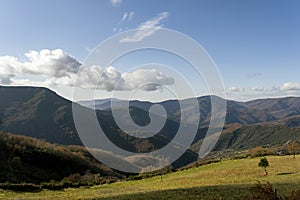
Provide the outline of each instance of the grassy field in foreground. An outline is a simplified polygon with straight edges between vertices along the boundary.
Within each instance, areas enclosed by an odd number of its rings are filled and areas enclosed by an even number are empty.
[[[44,190],[40,192],[32,193],[22,193],[0,190],[0,199],[215,199],[216,197],[224,199],[241,199],[249,194],[249,189],[259,181],[263,183],[269,182],[277,189],[279,194],[283,195],[287,195],[294,190],[300,190],[300,156],[295,159],[290,156],[267,156],[270,164],[268,168],[269,176],[263,176],[263,169],[258,167],[259,158],[252,158],[237,160],[230,160],[211,164],[183,171],[163,175],[161,182],[161,177],[156,177],[135,181],[120,182],[87,188],[70,189],[66,189],[62,191],[52,191]]]

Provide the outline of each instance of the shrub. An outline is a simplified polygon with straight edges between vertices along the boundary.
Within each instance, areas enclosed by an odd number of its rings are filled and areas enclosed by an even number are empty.
[[[257,147],[256,147],[250,150],[250,153],[251,157],[259,157],[263,156],[270,155],[274,154],[270,148],[264,148],[259,146]]]
[[[292,192],[293,193],[289,196],[282,196],[278,195],[277,191],[275,188],[274,190],[272,186],[268,181],[267,184],[263,186],[259,181],[255,186],[250,189],[251,194],[250,195],[248,198],[248,200],[299,200],[300,198],[300,190]]]
[[[275,188],[274,190],[272,186],[269,182],[264,186],[260,184],[262,183],[258,182],[252,189],[251,187],[251,195],[249,196],[249,200],[282,200],[282,197],[278,196],[277,191]]]

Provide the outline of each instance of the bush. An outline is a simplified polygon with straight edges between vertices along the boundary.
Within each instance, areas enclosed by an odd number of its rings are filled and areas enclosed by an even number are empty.
[[[300,199],[300,190],[292,192],[291,196],[289,197],[284,198],[286,199],[288,198],[290,200],[296,200]]]
[[[251,157],[259,157],[269,155],[275,154],[270,150],[271,149],[265,148],[259,146],[257,147],[256,147],[250,150],[250,153]]]
[[[251,187],[251,194],[249,198],[249,200],[282,200],[282,197],[278,196],[277,191],[275,188],[274,190],[272,186],[269,182],[264,186],[260,184],[262,183],[258,182],[252,189]]]
[[[263,186],[259,181],[252,189],[251,187],[251,194],[248,199],[249,200],[299,200],[300,198],[300,190],[293,192],[292,193],[290,196],[282,196],[278,195],[277,191],[275,188],[274,190],[272,186],[268,181],[267,184]]]

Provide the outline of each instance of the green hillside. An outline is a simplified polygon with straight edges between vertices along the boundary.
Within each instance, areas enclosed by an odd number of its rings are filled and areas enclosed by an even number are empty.
[[[14,134],[28,136],[45,140],[47,142],[65,145],[82,145],[80,140],[73,120],[72,107],[72,102],[61,97],[54,92],[46,88],[24,87],[10,87],[0,86],[0,131],[8,132]],[[111,111],[97,111],[96,113],[101,127],[111,141],[127,151],[136,152],[151,152],[164,146],[170,142],[170,140],[178,128],[178,124],[168,119],[164,128],[155,136],[148,138],[137,138],[130,136],[119,129],[112,116]],[[197,159],[197,155],[191,151],[186,151],[186,153],[174,163],[174,167],[180,167],[190,163]],[[139,124],[147,124],[149,120],[147,111],[132,107],[133,117]],[[78,105],[78,109],[88,116],[95,112],[92,110]],[[95,146],[104,150],[110,151],[110,149],[105,149]]]
[[[245,199],[250,193],[250,189],[259,181],[263,184],[270,182],[278,191],[279,195],[288,195],[294,190],[300,190],[300,156],[294,159],[290,156],[269,156],[268,158],[270,165],[268,168],[269,175],[264,177],[262,169],[258,167],[259,158],[250,158],[238,160],[229,160],[202,166],[164,175],[136,181],[130,181],[120,182],[87,188],[69,189],[62,191],[51,191],[45,190],[35,193],[19,193],[8,191],[0,191],[0,198],[5,199]]]
[[[245,149],[249,149],[253,148],[257,146],[263,146],[270,147],[279,144],[284,144],[293,139],[299,140],[300,136],[300,128],[291,128],[279,125],[261,126],[263,125],[254,125],[252,126],[245,126],[234,131],[229,133],[222,134],[216,146],[215,145],[215,150],[233,149],[238,150]]]
[[[0,130],[3,131],[19,135],[23,135],[43,139],[49,142],[52,142],[60,144],[64,144],[81,145],[81,142],[77,134],[73,120],[72,113],[72,103],[69,101],[59,96],[52,91],[46,88],[22,87],[8,87],[0,86],[0,92],[1,96],[0,101]]]
[[[17,137],[1,135],[0,142],[0,182],[21,183],[19,182],[36,183],[53,180],[58,181],[77,173],[81,175],[92,173],[101,174],[101,178],[109,177],[108,172],[102,172],[104,166],[97,163],[83,147],[70,147],[61,145],[81,145],[75,126],[72,113],[72,102],[61,97],[49,89],[29,87],[6,87],[0,86],[0,131],[42,139],[44,142],[23,137]],[[299,140],[300,136],[299,120],[300,112],[299,106],[300,98],[283,98],[279,99],[269,99],[243,103],[234,101],[227,101],[227,112],[225,128],[214,150],[218,151],[231,150],[238,151],[253,148],[259,146],[267,147],[285,144],[292,140]],[[164,126],[160,132],[153,137],[145,138],[139,138],[133,137],[120,130],[115,122],[110,109],[96,111],[99,123],[109,139],[120,147],[128,151],[142,153],[154,151],[170,143],[175,151],[178,147],[177,143],[171,142],[179,126],[178,120],[180,116],[178,101],[173,100],[159,103],[167,109],[168,117]],[[180,168],[196,161],[198,157],[197,153],[207,131],[208,120],[211,114],[210,96],[198,98],[201,115],[201,121],[199,129],[192,146],[188,151],[172,164],[174,168]],[[131,117],[138,125],[146,125],[150,122],[148,110],[152,103],[146,102],[133,101],[130,110]],[[97,146],[99,153],[104,155],[109,159],[116,159],[123,164],[129,165],[142,171],[144,166],[136,166],[143,162],[145,163],[155,158],[147,158],[146,162],[140,157],[131,157],[120,160],[120,158],[106,152],[111,150]],[[188,100],[183,100],[185,110],[189,113],[189,122],[193,122],[198,114]],[[84,114],[94,113],[94,111],[86,107],[78,106]],[[113,180],[119,180],[120,174],[116,172],[112,173]],[[155,166],[159,166],[161,160],[156,158]],[[217,99],[219,103],[225,102],[218,97],[212,97]],[[119,107],[118,113],[122,114],[123,107]],[[119,115],[127,122],[126,116]],[[89,128],[93,131],[93,127],[86,127],[85,131]],[[135,129],[130,131],[138,133]],[[106,167],[107,171],[113,171]],[[274,112],[278,109],[280,113]]]
[[[95,177],[93,181],[104,182],[110,180],[116,181],[124,177],[124,176],[100,163],[93,158],[84,147],[78,146],[67,146],[52,144],[36,139],[24,136],[18,136],[6,133],[0,132],[0,183],[8,182],[11,183],[31,183],[40,184],[41,182],[60,181],[65,178],[71,177],[77,174],[77,179],[83,177],[88,178]],[[98,152],[103,154],[105,157],[105,152]],[[111,158],[111,155],[106,155]]]

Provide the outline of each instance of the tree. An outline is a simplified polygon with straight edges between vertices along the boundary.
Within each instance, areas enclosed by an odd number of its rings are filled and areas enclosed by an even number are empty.
[[[267,168],[269,165],[269,163],[266,157],[262,158],[261,157],[260,163],[259,161],[258,166],[264,168],[265,175],[268,175]]]
[[[291,155],[292,153],[294,160],[296,157],[295,158],[296,154],[297,150],[298,152],[299,146],[296,141],[297,140],[293,140],[288,146],[288,149],[290,153]]]
[[[260,146],[258,146],[250,150],[250,153],[252,157],[263,156],[267,155],[267,150],[264,148]]]

